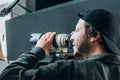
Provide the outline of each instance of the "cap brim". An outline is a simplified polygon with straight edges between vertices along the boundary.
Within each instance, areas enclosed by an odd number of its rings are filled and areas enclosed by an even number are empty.
[[[117,45],[118,44],[116,44],[105,36],[103,33],[102,35],[108,47],[112,52],[116,54],[120,54],[120,50]]]

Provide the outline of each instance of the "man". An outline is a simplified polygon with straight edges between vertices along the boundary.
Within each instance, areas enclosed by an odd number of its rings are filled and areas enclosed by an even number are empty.
[[[74,55],[78,55],[78,56],[82,57],[82,59],[74,60],[75,59],[57,61],[57,62],[46,65],[38,65],[36,68],[35,66],[38,62],[38,61],[42,59],[51,52],[51,48],[53,41],[53,39],[56,33],[54,32],[49,32],[43,35],[37,43],[35,48],[28,52],[23,54],[13,63],[4,69],[0,76],[0,80],[120,80],[120,52],[118,46],[117,48],[117,43],[119,38],[120,32],[120,27],[117,20],[114,17],[111,13],[103,9],[96,9],[84,13],[83,15],[79,14],[80,19],[79,20],[77,25],[75,31],[71,37],[71,39],[73,42]]]

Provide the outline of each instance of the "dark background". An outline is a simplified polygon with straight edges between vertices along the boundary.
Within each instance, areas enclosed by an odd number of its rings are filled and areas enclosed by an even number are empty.
[[[30,35],[33,33],[41,33],[50,31],[54,31],[58,33],[69,33],[74,30],[76,24],[78,19],[77,14],[77,13],[91,9],[95,9],[100,8],[109,10],[110,12],[114,14],[119,21],[120,21],[120,10],[119,6],[120,4],[120,0],[74,0],[76,1],[71,1],[57,5],[50,7],[39,10],[38,5],[36,8],[38,11],[30,13],[30,14],[25,15],[14,18],[10,20],[6,21],[6,31],[7,49],[8,59],[11,60],[15,60],[20,54],[25,52],[29,50],[31,50],[31,44],[29,43],[29,39],[32,37]],[[52,3],[49,3],[51,4],[47,6],[51,6]],[[58,4],[57,1],[56,4]],[[42,6],[42,5],[43,4],[39,5]],[[118,45],[119,46],[120,48],[120,45]]]
[[[64,3],[70,1],[74,1],[72,0],[35,0],[35,5],[36,3],[35,8],[35,10],[39,10],[45,8],[59,4]]]

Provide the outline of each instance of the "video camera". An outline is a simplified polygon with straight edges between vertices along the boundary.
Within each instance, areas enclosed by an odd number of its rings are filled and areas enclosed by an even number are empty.
[[[71,42],[70,38],[73,33],[72,31],[70,34],[63,33],[59,34],[56,34],[53,40],[53,45],[52,52],[51,53],[53,57],[54,55],[54,58],[59,59],[65,58],[63,57],[66,55],[72,55],[73,51],[72,44],[72,40]],[[32,37],[30,39],[30,43],[34,44],[38,43],[37,42],[41,37],[44,33],[32,33],[31,35]]]

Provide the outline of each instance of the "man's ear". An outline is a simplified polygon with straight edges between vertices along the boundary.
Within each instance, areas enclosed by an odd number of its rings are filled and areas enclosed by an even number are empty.
[[[95,42],[100,40],[101,36],[102,35],[98,34],[95,36],[90,37],[90,42]]]

